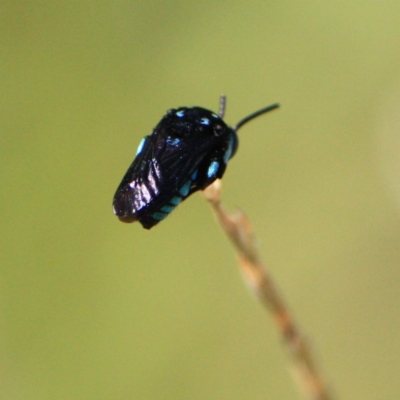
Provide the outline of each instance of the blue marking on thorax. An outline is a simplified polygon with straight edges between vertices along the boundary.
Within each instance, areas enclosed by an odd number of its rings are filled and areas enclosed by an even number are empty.
[[[151,215],[153,219],[160,221],[166,218],[168,214],[167,214],[163,212],[156,212]]]
[[[178,196],[173,197],[170,201],[170,204],[174,205],[172,206],[177,206],[182,201],[182,197]]]
[[[208,178],[214,178],[217,174],[219,167],[219,163],[217,161],[213,161],[210,165],[208,169],[207,174]]]
[[[138,147],[136,152],[136,156],[141,153],[145,144],[146,140],[146,138],[143,138],[140,143]]]
[[[185,112],[186,111],[182,110],[175,113],[177,114],[174,114],[180,118],[184,116]]]
[[[202,119],[201,117],[200,124],[205,125],[210,125],[210,120],[207,118],[203,117]]]
[[[191,184],[192,184],[191,180],[189,180],[179,189],[179,193],[184,197],[186,197],[188,194],[190,190]]]
[[[225,162],[226,165],[228,161],[232,155],[233,147],[235,138],[231,135],[229,142],[228,148],[225,153],[223,157],[224,162]]]
[[[177,138],[168,137],[166,141],[167,141],[167,143],[173,146],[174,146],[178,145],[181,141],[181,139]]]
[[[169,213],[173,211],[175,207],[176,206],[166,205],[162,207],[161,210],[162,212]]]

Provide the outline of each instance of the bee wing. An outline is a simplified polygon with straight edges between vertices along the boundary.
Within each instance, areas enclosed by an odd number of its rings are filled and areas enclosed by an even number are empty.
[[[157,151],[158,145],[153,151],[153,159],[157,161],[159,169],[161,172],[160,186],[175,191],[179,190],[196,172],[202,163],[214,150],[213,137],[206,138],[186,138],[180,141],[172,141],[167,139],[162,151]],[[195,183],[196,178],[192,178],[192,183]]]
[[[187,138],[180,140],[158,135],[151,135],[144,138],[139,147],[136,157],[127,171],[115,194],[113,203],[115,214],[127,221],[137,220],[137,212],[150,205],[155,209],[165,204],[181,190],[180,195],[183,199],[199,188],[196,187],[194,174],[203,160],[207,157],[214,147],[212,138]]]

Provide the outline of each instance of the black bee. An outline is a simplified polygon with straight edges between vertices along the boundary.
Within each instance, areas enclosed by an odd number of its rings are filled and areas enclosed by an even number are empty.
[[[113,201],[114,214],[123,222],[130,222],[139,221],[145,229],[149,229],[167,217],[174,208],[194,192],[204,189],[218,178],[222,178],[229,159],[233,157],[238,147],[237,130],[246,123],[260,115],[279,107],[276,103],[245,117],[232,128],[226,125],[223,120],[225,109],[225,96],[221,96],[219,116],[210,110],[199,107],[184,107],[169,110],[150,135],[142,139],[137,150],[136,157],[126,173],[115,194]]]

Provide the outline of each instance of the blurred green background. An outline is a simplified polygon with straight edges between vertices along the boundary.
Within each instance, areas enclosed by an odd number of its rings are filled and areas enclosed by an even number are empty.
[[[229,208],[241,207],[253,222],[262,253],[301,326],[310,338],[338,399],[400,399],[400,370],[400,4],[396,1],[218,1],[82,1],[2,1],[0,7],[1,160],[2,180],[0,343],[0,398],[5,400],[86,399],[299,399],[288,372],[287,359],[271,319],[248,292],[238,272],[233,253],[202,196],[196,193],[155,229],[146,232],[139,224],[121,224],[110,210],[115,189],[132,160],[141,137],[146,136],[170,107],[197,105],[217,110],[220,93],[228,94],[226,121],[231,124],[258,108],[279,101],[283,108],[254,121],[240,131],[240,147],[223,178],[224,202]]]

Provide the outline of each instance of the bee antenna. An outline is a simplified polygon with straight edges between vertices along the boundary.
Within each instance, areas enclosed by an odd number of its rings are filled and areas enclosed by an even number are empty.
[[[226,106],[226,95],[222,95],[220,97],[219,112],[219,116],[222,120],[224,118]]]
[[[259,116],[275,109],[279,107],[280,105],[277,103],[271,105],[261,109],[249,115],[241,120],[233,127],[234,131],[236,131],[245,124],[251,120]]]

